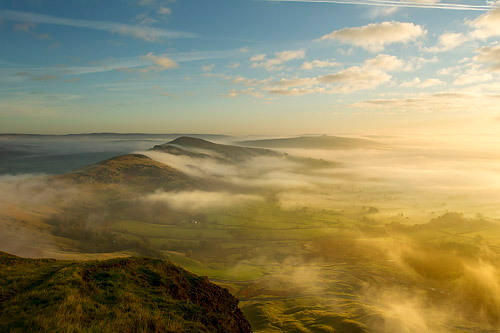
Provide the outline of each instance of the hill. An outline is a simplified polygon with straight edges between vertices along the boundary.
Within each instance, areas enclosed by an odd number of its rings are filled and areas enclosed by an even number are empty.
[[[163,260],[143,258],[124,258],[101,261],[60,261],[49,259],[24,259],[0,252],[0,331],[54,331],[149,332],[251,332],[250,325],[238,307],[238,301],[227,290],[212,283],[205,277],[199,277]]]
[[[338,149],[358,149],[362,148],[366,149],[381,148],[384,146],[376,141],[366,139],[331,136],[324,135],[322,136],[308,136],[285,138],[241,141],[239,144],[252,147],[279,148],[290,148],[313,149],[325,149],[329,150]]]
[[[125,184],[137,187],[147,188],[156,187],[161,187],[165,189],[185,188],[190,186],[193,182],[187,175],[171,167],[156,161],[144,155],[138,154],[128,154],[126,155],[118,156],[87,167],[78,171],[59,176],[60,179],[70,180],[77,183],[121,184]]]
[[[161,150],[165,145],[183,148],[189,150],[193,153],[202,154],[207,154],[233,162],[239,162],[250,158],[262,156],[272,156],[276,157],[282,155],[278,153],[267,149],[242,147],[231,145],[218,144],[203,139],[184,136],[171,141],[164,145],[156,146],[152,149]]]
[[[206,140],[192,137],[181,137],[164,144],[155,146],[150,150],[166,153],[173,155],[181,155],[193,158],[202,159],[211,159],[219,163],[228,163],[228,164],[245,162],[253,158],[266,157],[272,157],[296,163],[300,167],[309,169],[319,168],[334,167],[340,164],[336,162],[327,161],[320,159],[316,159],[293,156],[269,149],[245,147],[234,145],[227,145],[214,143]]]

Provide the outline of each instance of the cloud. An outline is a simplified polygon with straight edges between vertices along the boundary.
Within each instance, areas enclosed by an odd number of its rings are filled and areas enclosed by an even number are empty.
[[[385,17],[390,16],[396,13],[399,9],[399,7],[374,7],[369,11],[368,16],[373,19],[380,17]]]
[[[208,209],[212,209],[232,207],[254,201],[262,200],[261,197],[255,195],[228,193],[230,192],[216,192],[194,191],[168,192],[159,191],[146,196],[143,200],[155,202],[163,202],[167,204],[173,209],[187,211],[205,211]]]
[[[483,112],[494,112],[498,110],[498,97],[487,92],[488,87],[481,86],[477,86],[467,90],[463,90],[451,91],[407,97],[388,99],[379,99],[369,100],[352,104],[351,107],[373,111],[374,110],[382,110],[394,112],[410,112],[433,113],[438,112],[442,113],[447,112],[470,112],[474,110],[480,110]]]
[[[282,79],[278,81],[274,81],[270,86],[263,88],[272,94],[297,96],[314,93],[326,93],[330,94],[337,93],[348,93],[356,91],[374,88],[382,84],[390,82],[392,76],[386,72],[391,71],[396,71],[401,70],[405,67],[405,63],[396,57],[382,54],[374,58],[366,60],[362,66],[353,66],[335,73],[309,78],[302,78]]]
[[[169,15],[173,12],[172,11],[170,8],[166,7],[162,7],[158,9],[158,14],[165,15]]]
[[[156,56],[151,52],[143,56],[143,58],[150,61],[156,65],[155,67],[159,70],[164,70],[178,68],[179,66],[176,62],[171,59],[167,57],[161,56]]]
[[[53,75],[43,75],[41,76],[35,76],[30,79],[33,81],[42,81],[57,80],[58,78],[57,76]]]
[[[429,48],[423,48],[424,51],[437,53],[438,52],[445,52],[454,49],[459,46],[463,44],[469,40],[469,38],[461,33],[443,33],[439,38],[437,45]]]
[[[326,61],[318,60],[314,60],[310,62],[304,62],[301,67],[302,69],[307,70],[311,70],[315,68],[335,67],[340,65],[339,63],[333,60],[324,60]]]
[[[9,10],[0,10],[0,17],[7,20],[43,24],[49,24],[84,28],[105,31],[122,35],[130,36],[148,41],[160,41],[164,39],[191,38],[195,37],[195,34],[190,33],[143,26],[132,25],[113,22],[70,19],[34,13]]]
[[[344,43],[363,48],[371,52],[378,52],[383,50],[388,45],[396,43],[407,43],[415,40],[425,35],[426,31],[421,26],[410,23],[405,23],[392,21],[392,22],[373,23],[365,26],[352,28],[346,28],[334,31],[332,33],[322,36],[319,40],[338,40]]]
[[[408,87],[423,88],[427,88],[435,86],[444,84],[444,82],[438,79],[433,78],[431,79],[427,79],[423,81],[419,78],[418,77],[414,79],[415,80],[405,82],[400,85],[403,87]]]
[[[145,13],[137,15],[134,19],[133,17],[132,22],[136,23],[140,25],[151,26],[159,21],[150,17]]]
[[[392,77],[388,72],[405,71],[413,70],[417,63],[421,62],[420,58],[414,59],[410,62],[406,62],[394,56],[384,54],[380,54],[376,57],[368,59],[360,66],[353,66],[343,70],[330,74],[313,77],[305,77],[283,78],[279,80],[266,79],[262,80],[250,79],[242,77],[232,78],[230,77],[226,78],[234,84],[244,84],[253,88],[251,89],[239,90],[231,90],[228,96],[235,97],[241,94],[250,95],[256,97],[263,97],[263,93],[268,93],[277,95],[298,96],[316,93],[326,94],[345,93],[349,93],[360,90],[371,89],[391,81]],[[260,90],[255,89],[257,86]]]
[[[472,64],[463,72],[458,72],[455,76],[454,85],[462,86],[467,85],[475,84],[490,81],[494,78],[492,74],[488,72],[485,72],[485,70],[476,64]]]
[[[252,62],[263,61],[266,57],[266,55],[264,54],[257,54],[259,55],[255,55],[250,58],[251,63]]]
[[[24,22],[26,23],[19,24],[15,24],[14,26],[14,30],[20,32],[24,32],[29,34],[33,36],[38,39],[44,40],[48,40],[51,39],[50,35],[48,34],[40,34],[33,32],[33,30],[36,26],[36,24],[29,22]]]
[[[142,63],[128,66],[121,66],[123,67],[114,66],[114,71],[115,70],[127,73],[138,74],[144,75],[153,72],[159,72],[171,69],[174,69],[180,67],[177,63],[168,57],[164,56],[156,56],[151,52],[147,54],[140,57],[147,62],[153,64],[144,66]]]
[[[494,46],[482,47],[477,50],[478,54],[475,59],[483,63],[488,64],[490,65],[490,69],[494,71],[500,71],[500,45],[496,45]],[[500,20],[499,23],[500,25]]]
[[[288,2],[311,3],[334,4],[357,5],[368,6],[389,7],[417,8],[450,10],[471,11],[486,11],[494,7],[492,4],[484,5],[474,5],[458,3],[438,3],[441,1],[433,0],[412,0],[414,1],[396,0],[265,0],[269,2]]]
[[[233,69],[235,69],[239,67],[240,65],[240,63],[234,62],[231,63],[226,66],[227,67]]]
[[[405,62],[394,56],[384,54],[380,54],[374,58],[366,60],[364,64],[364,68],[369,68],[387,71],[393,71],[402,70],[405,66]]]
[[[467,23],[475,29],[470,35],[472,38],[485,40],[491,37],[500,36],[500,8],[495,8],[487,13],[482,15],[476,19]]]
[[[391,81],[392,76],[383,70],[364,66],[361,67],[353,66],[337,73],[326,75],[318,78],[318,80],[323,83],[339,83],[335,90],[337,92],[348,93],[361,90],[371,89]]]
[[[478,54],[473,57],[467,57],[460,60],[458,65],[441,69],[438,73],[441,75],[451,75],[455,77],[454,84],[460,86],[473,84],[494,80],[496,72],[500,70],[500,61],[498,60],[500,56],[500,46],[496,44],[492,44],[492,45],[479,48],[474,51]]]
[[[254,88],[249,88],[247,89],[239,90],[233,89],[228,92],[226,96],[229,97],[233,98],[241,95],[245,95],[254,97],[259,98],[263,98],[264,96],[262,93]]]
[[[260,54],[252,57],[250,60],[252,62],[252,67],[255,68],[262,67],[269,71],[277,70],[282,68],[280,65],[293,60],[300,59],[304,58],[306,52],[302,49],[298,50],[292,50],[280,52],[276,52],[274,55],[274,58],[267,59],[267,56],[264,54]]]
[[[212,71],[215,67],[215,64],[212,64],[208,65],[202,66],[202,71],[204,72],[208,72]]]

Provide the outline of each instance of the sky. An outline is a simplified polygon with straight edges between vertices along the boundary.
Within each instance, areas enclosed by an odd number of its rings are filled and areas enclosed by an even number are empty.
[[[103,132],[180,133],[215,133],[235,135],[254,135],[430,133],[497,133],[500,127],[500,2],[479,0],[151,0],[1,0],[0,5],[0,133],[28,133],[51,134]]]

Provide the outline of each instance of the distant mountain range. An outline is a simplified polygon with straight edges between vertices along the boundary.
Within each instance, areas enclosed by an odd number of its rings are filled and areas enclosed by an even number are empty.
[[[234,145],[215,143],[207,140],[221,140],[228,141],[229,136],[196,134],[191,136],[180,136],[176,134],[144,134],[94,133],[92,134],[46,135],[18,134],[0,134],[0,174],[42,173],[55,174],[61,174],[76,170],[91,164],[135,151],[151,150],[181,156],[186,156],[194,158],[208,158],[223,163],[237,163],[256,157],[276,157],[303,164],[307,164],[311,167],[333,166],[332,162],[295,157],[271,149],[299,148],[312,149],[383,149],[385,146],[373,140],[356,138],[325,136],[310,136],[274,139],[242,141]],[[169,140],[169,143],[160,143]]]
[[[366,139],[332,136],[322,135],[324,136],[308,136],[285,138],[281,138],[257,140],[251,140],[238,142],[239,145],[254,147],[277,148],[290,148],[313,149],[324,149],[328,150],[339,149],[379,149],[385,146],[373,140]]]
[[[161,151],[170,153],[183,154],[194,157],[209,157],[216,158],[227,161],[238,162],[255,157],[270,156],[275,157],[282,156],[282,154],[268,149],[250,148],[232,145],[218,144],[199,138],[183,136],[165,144],[155,146],[153,150]]]
[[[0,137],[19,137],[17,138],[26,137],[49,137],[53,138],[76,137],[137,137],[175,137],[186,136],[199,138],[214,139],[218,139],[230,137],[226,135],[212,134],[190,134],[168,133],[163,134],[151,133],[121,133],[103,132],[101,133],[89,133],[67,134],[33,134],[11,133],[0,133]]]

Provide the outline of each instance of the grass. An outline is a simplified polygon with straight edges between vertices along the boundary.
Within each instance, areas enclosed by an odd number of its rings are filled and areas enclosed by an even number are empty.
[[[198,277],[176,266],[162,260],[142,258],[125,258],[102,261],[59,261],[48,259],[25,259],[0,253],[0,332],[36,332],[51,331],[74,332],[231,332],[250,332],[250,326],[237,307],[238,301],[225,290],[211,283],[205,278]]]
[[[130,233],[137,236],[155,238],[179,239],[186,240],[194,240],[202,238],[225,239],[231,238],[231,234],[227,230],[211,229],[204,229],[196,227],[188,227],[173,225],[164,225],[132,220],[122,220],[114,223],[112,227],[115,231]]]
[[[263,276],[262,268],[251,265],[241,264],[231,268],[224,268],[214,269],[206,266],[200,262],[182,255],[171,252],[167,252],[169,258],[175,263],[188,270],[189,271],[199,275],[207,276],[212,279],[232,281],[248,281],[255,280]]]

